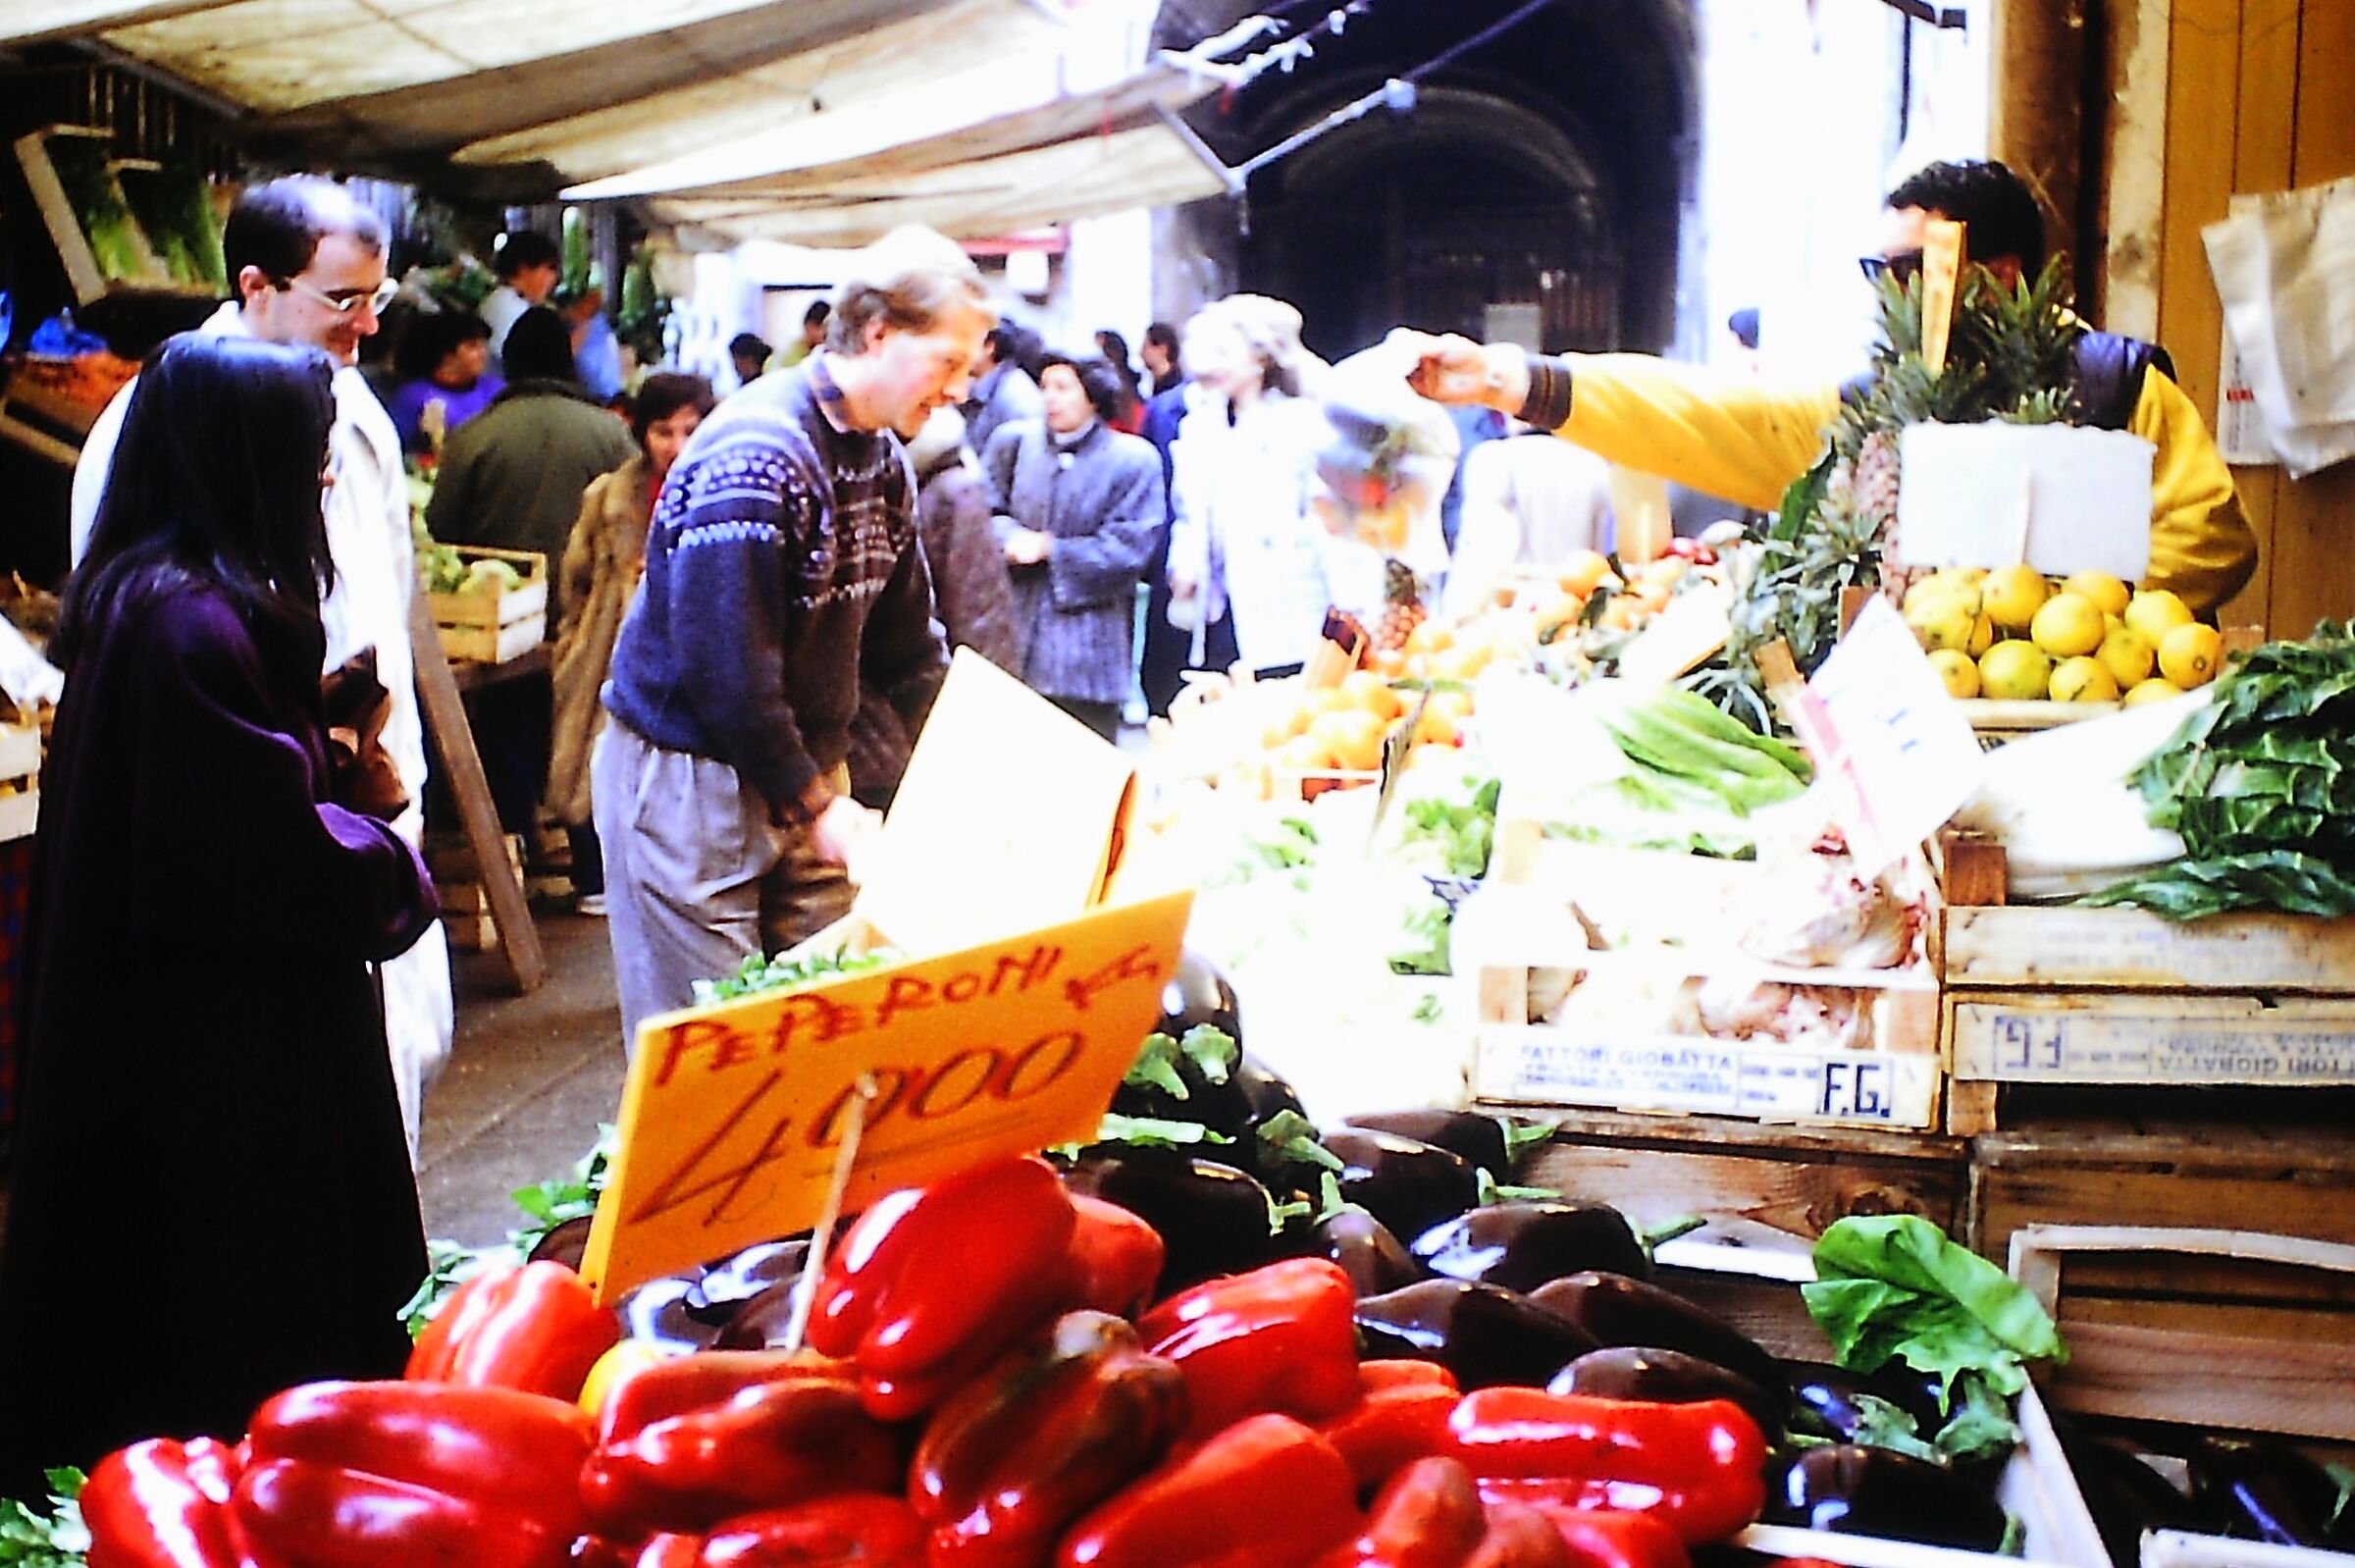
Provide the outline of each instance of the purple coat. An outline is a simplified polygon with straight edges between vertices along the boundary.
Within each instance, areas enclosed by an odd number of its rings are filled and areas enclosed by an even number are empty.
[[[408,1345],[395,1314],[426,1269],[422,1230],[370,965],[405,951],[434,917],[432,892],[414,853],[384,823],[327,804],[317,633],[253,628],[219,589],[183,581],[96,627],[70,671],[44,774],[28,934],[26,1075],[0,1277],[0,1495],[36,1495],[37,1466],[87,1465],[108,1448],[146,1435],[237,1437],[261,1397],[307,1379],[397,1377]]]

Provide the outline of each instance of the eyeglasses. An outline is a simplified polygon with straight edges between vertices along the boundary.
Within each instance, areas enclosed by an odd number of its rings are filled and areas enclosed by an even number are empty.
[[[381,315],[398,293],[398,280],[386,279],[372,290],[355,289],[331,291],[322,290],[295,278],[277,281],[280,287],[301,293],[324,305],[340,317],[356,315],[364,306],[371,313]]]
[[[1866,280],[1877,284],[1885,276],[1889,276],[1902,286],[1909,284],[1921,273],[1924,261],[1924,253],[1917,249],[1891,256],[1865,256],[1858,259],[1859,268]]]

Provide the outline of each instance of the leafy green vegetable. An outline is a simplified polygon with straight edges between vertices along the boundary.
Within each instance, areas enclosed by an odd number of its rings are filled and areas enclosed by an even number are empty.
[[[92,1541],[76,1501],[88,1478],[78,1469],[61,1468],[45,1472],[51,1494],[44,1509],[14,1500],[0,1500],[0,1564],[12,1568],[82,1568]]]
[[[511,1197],[531,1223],[510,1232],[505,1241],[479,1248],[439,1237],[428,1241],[429,1273],[398,1312],[413,1338],[421,1334],[452,1291],[472,1278],[490,1269],[520,1267],[548,1234],[568,1222],[593,1216],[608,1178],[618,1131],[613,1124],[601,1124],[597,1141],[565,1177],[545,1180],[516,1190]]]
[[[1405,975],[1451,976],[1451,930],[1453,911],[1448,902],[1435,893],[1419,901],[1403,921],[1406,944],[1388,956],[1388,966],[1394,973]]]
[[[1496,811],[1501,790],[1500,780],[1491,779],[1480,784],[1465,803],[1434,796],[1420,797],[1404,802],[1401,843],[1408,846],[1431,844],[1439,847],[1448,875],[1480,879],[1487,874],[1493,844]]]
[[[1101,1118],[1095,1143],[1122,1143],[1141,1147],[1182,1147],[1231,1144],[1232,1138],[1198,1124],[1162,1119],[1130,1117],[1109,1112]],[[1066,1152],[1075,1155],[1080,1145],[1066,1146]]]
[[[2139,905],[2171,918],[2191,919],[2234,909],[2264,909],[2318,915],[2355,915],[2355,629],[2326,620],[2306,642],[2273,642],[2241,657],[2218,680],[2211,700],[2132,775],[2153,825],[2181,834],[2185,859],[2105,890],[2087,902]]]
[[[61,185],[81,226],[92,256],[103,276],[111,281],[145,281],[150,275],[136,222],[109,166],[111,145],[107,138],[75,134],[49,136],[44,145]]]
[[[1966,1371],[1955,1382],[1964,1397],[1934,1438],[1938,1455],[1960,1462],[2004,1458],[2012,1453],[2020,1442],[2021,1433],[2013,1418],[2009,1401],[1989,1387],[1982,1375]]]
[[[1867,1374],[1898,1358],[1917,1371],[1941,1375],[1950,1403],[1962,1373],[1975,1370],[1997,1392],[2015,1396],[2026,1385],[2027,1360],[2066,1360],[2067,1352],[2055,1325],[2032,1295],[1992,1264],[1947,1238],[1935,1225],[1914,1215],[1842,1219],[1824,1232],[1813,1252],[1818,1279],[1802,1286],[1807,1309],[1832,1342],[1842,1365]]]
[[[736,973],[717,980],[697,980],[693,986],[695,1004],[699,1006],[771,992],[798,989],[818,980],[874,969],[896,960],[898,954],[880,950],[864,954],[814,954],[792,960],[783,955],[771,959],[756,954],[746,959]]]

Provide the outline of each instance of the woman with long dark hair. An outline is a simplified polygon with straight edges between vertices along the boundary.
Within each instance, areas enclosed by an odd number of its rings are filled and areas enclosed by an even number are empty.
[[[396,1312],[427,1267],[421,1225],[370,966],[407,950],[434,916],[423,866],[386,820],[332,803],[319,599],[333,576],[322,514],[334,366],[321,351],[228,336],[171,340],[138,378],[85,561],[69,586],[52,653],[68,674],[44,775],[28,938],[24,1093],[0,1279],[0,1495],[26,1495],[43,1465],[88,1464],[107,1449],[147,1434],[238,1436],[260,1398],[306,1379],[397,1376],[407,1345]]]

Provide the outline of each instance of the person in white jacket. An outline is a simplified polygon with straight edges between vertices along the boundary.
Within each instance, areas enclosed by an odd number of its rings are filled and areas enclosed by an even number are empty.
[[[326,671],[372,647],[392,703],[382,740],[411,803],[392,825],[414,846],[422,840],[426,761],[409,626],[416,572],[408,495],[397,434],[389,415],[356,368],[360,340],[378,331],[378,313],[391,298],[385,231],[376,213],[330,180],[297,176],[249,187],[227,219],[223,249],[236,292],[198,331],[320,347],[339,362],[326,523],[337,581],[321,611],[327,635]],[[413,948],[382,968],[388,1043],[412,1158],[416,1161],[423,1091],[446,1059],[454,1025],[446,942],[438,921]],[[127,385],[94,423],[74,475],[71,554],[78,564],[93,527],[131,391]]]
[[[1321,636],[1326,610],[1334,604],[1363,613],[1380,609],[1380,559],[1341,549],[1310,513],[1319,489],[1316,458],[1332,435],[1314,399],[1303,394],[1302,369],[1317,366],[1300,344],[1300,313],[1281,300],[1240,293],[1213,303],[1188,322],[1183,352],[1192,380],[1187,410],[1171,449],[1170,620],[1194,635],[1193,667],[1201,667],[1206,630],[1230,613],[1240,664],[1264,673],[1298,667]]]
[[[1579,549],[1603,549],[1611,543],[1610,465],[1583,448],[1524,428],[1507,439],[1482,443],[1463,458],[1461,522],[1447,577],[1442,612],[1453,619],[1468,616],[1485,604],[1499,582],[1516,566],[1555,567]]]

